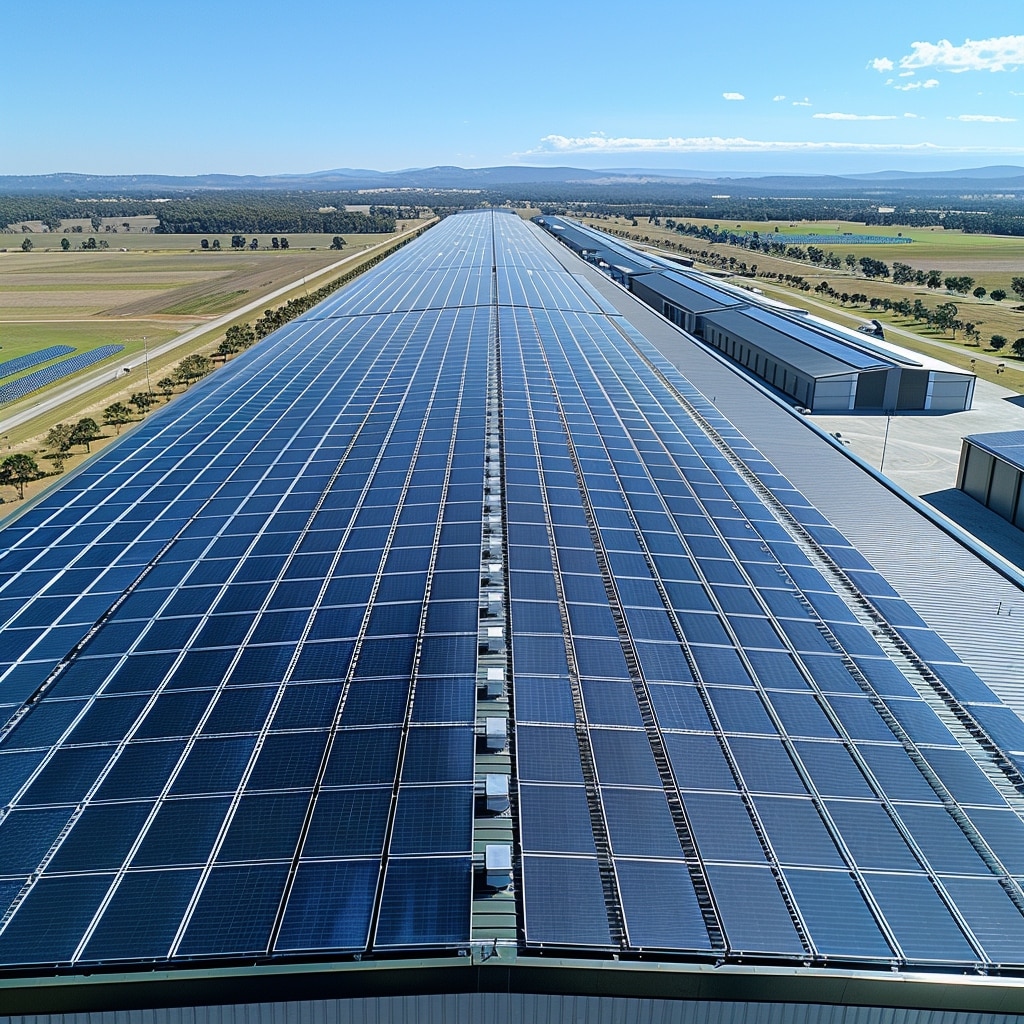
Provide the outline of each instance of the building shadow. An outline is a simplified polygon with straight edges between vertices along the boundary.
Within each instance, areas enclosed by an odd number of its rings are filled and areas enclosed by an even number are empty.
[[[1018,568],[1024,569],[1024,532],[1019,529],[957,488],[949,488],[919,496],[923,500]]]

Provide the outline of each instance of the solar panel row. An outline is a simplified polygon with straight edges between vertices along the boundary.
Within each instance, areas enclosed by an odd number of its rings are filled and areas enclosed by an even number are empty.
[[[834,529],[633,330],[562,269],[518,218],[491,212],[455,216],[195,387],[6,527],[0,559],[0,807],[0,964],[24,965],[304,954],[466,945],[471,935],[482,550],[492,517],[485,492],[489,409],[500,395],[501,522],[507,542],[499,575],[509,621],[518,887],[524,947],[654,948],[686,956],[840,957],[867,963],[1024,963],[1024,862],[1019,802],[997,763],[866,622],[829,567],[832,559],[974,712],[1016,736],[1003,708]]]

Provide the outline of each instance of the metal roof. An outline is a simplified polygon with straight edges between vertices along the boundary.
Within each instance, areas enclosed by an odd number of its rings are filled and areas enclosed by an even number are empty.
[[[744,374],[725,358],[687,337],[601,274],[591,271],[590,280],[748,437],[754,439],[767,458],[834,523],[919,613],[1018,713],[1024,716],[1024,681],[1019,670],[1024,661],[1024,598],[1021,574],[986,550],[974,545],[928,506],[906,494]],[[1019,613],[1000,617],[993,634],[993,613],[1000,602]]]
[[[749,300],[741,299],[697,278],[671,271],[666,271],[644,275],[638,279],[642,284],[683,308],[695,314],[702,314],[707,312],[749,304]]]
[[[776,314],[752,307],[741,309],[714,311],[704,314],[705,322],[750,343],[811,377],[820,378],[873,370],[886,370],[893,366],[892,361],[871,357],[866,353],[788,319],[783,320]]]
[[[531,227],[510,214],[490,211],[449,219],[370,272],[370,279],[282,329],[155,414],[8,523],[0,539],[0,770],[0,971],[20,980],[29,974],[225,970],[255,961],[257,979],[301,965],[327,976],[341,962],[357,985],[386,985],[389,959],[441,987],[496,977],[509,989],[551,970],[581,991],[588,970],[555,955],[599,961],[604,991],[813,999],[840,984],[874,1001],[894,976],[985,970],[1024,977],[1024,725],[776,461],[801,428],[803,473],[826,441],[792,417],[777,433],[737,428],[630,318],[608,311]],[[732,375],[732,400],[763,415],[759,388]],[[944,537],[919,516],[913,540]],[[398,297],[388,310],[366,305],[374,293]]]

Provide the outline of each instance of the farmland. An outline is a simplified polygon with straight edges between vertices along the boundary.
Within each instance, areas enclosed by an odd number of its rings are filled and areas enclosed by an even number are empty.
[[[397,235],[361,234],[344,236],[343,250],[329,248],[334,236],[290,235],[288,249],[272,249],[270,237],[257,236],[260,248],[230,249],[230,235],[220,250],[202,248],[200,236],[120,234],[118,240],[130,241],[131,249],[62,250],[59,235],[27,235],[56,245],[23,251],[19,245],[0,252],[0,362],[54,345],[70,345],[78,354],[109,344],[122,344],[125,349],[90,371],[98,382],[95,388],[64,403],[60,409],[17,424],[14,419],[39,405],[45,390],[2,405],[3,456],[21,451],[35,455],[43,472],[44,437],[52,424],[90,417],[102,423],[105,408],[147,390],[156,390],[156,382],[171,375],[182,358],[199,353],[211,354],[227,328],[255,320],[266,309],[315,292],[319,287],[376,257]],[[192,340],[162,353],[158,350],[186,332]],[[26,488],[26,498],[38,493],[51,478],[44,477]],[[140,370],[143,358],[148,366],[145,378],[123,368],[132,361]],[[94,452],[114,438],[116,431],[110,430],[92,447]],[[84,454],[76,450],[68,462],[68,469]],[[403,231],[429,222],[404,222]],[[11,501],[11,488],[3,488],[0,497]],[[20,235],[0,235],[0,240],[21,239]],[[320,272],[341,263],[327,274]]]

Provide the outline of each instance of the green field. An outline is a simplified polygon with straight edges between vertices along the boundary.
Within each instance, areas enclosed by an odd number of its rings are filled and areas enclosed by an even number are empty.
[[[740,232],[758,232],[761,236],[784,241],[784,235],[833,234],[901,235],[912,240],[910,244],[860,244],[843,249],[842,243],[824,243],[820,247],[844,258],[848,251],[859,258],[865,254],[887,263],[902,262],[921,270],[938,269],[949,275],[969,274],[988,289],[1002,288],[1010,293],[1010,277],[1024,275],[1024,238],[973,234],[944,230],[939,227],[922,228],[870,225],[855,222],[829,221],[745,221],[728,223],[698,218],[679,218],[695,225],[717,226],[721,230]],[[623,217],[609,221],[595,221],[595,226],[610,225],[630,229],[630,223]],[[645,218],[638,218],[638,228],[632,229],[646,235],[659,229],[646,223]],[[666,235],[703,248],[698,239],[666,232]],[[750,253],[748,260],[758,261],[759,253]],[[808,261],[805,265],[811,272],[818,272]]]

